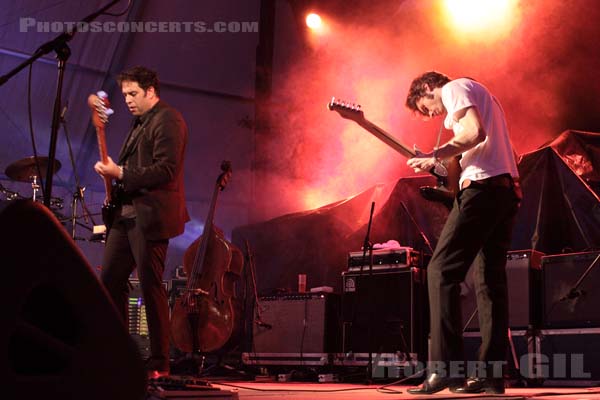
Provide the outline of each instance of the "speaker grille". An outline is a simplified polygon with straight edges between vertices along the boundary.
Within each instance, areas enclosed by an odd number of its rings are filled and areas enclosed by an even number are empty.
[[[600,302],[600,261],[592,266],[600,252],[584,252],[544,257],[542,261],[543,281],[543,325],[547,327],[566,328],[589,327],[600,327],[600,314],[597,309]],[[587,271],[590,266],[593,267]]]
[[[332,294],[300,294],[272,297],[264,297],[259,300],[260,314],[262,325],[254,324],[253,331],[253,346],[252,351],[256,353],[322,353],[336,351],[337,321],[337,311],[339,298]]]

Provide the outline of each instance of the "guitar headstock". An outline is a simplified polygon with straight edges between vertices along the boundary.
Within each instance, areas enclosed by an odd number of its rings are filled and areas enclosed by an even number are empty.
[[[217,181],[217,185],[221,191],[225,189],[232,174],[232,169],[231,162],[229,161],[223,160],[221,166],[222,173],[218,176]]]
[[[332,97],[331,101],[327,105],[328,109],[334,111],[338,112],[343,118],[349,119],[359,123],[365,121],[364,114],[362,110],[360,105],[355,104],[351,103]]]
[[[115,112],[110,107],[110,103],[108,99],[108,95],[103,91],[100,91],[95,94],[91,94],[88,98],[88,105],[92,111],[92,119],[93,125],[97,128],[103,128],[108,121],[109,116]]]

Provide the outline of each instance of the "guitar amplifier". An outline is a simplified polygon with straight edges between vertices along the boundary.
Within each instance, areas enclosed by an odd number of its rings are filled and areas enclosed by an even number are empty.
[[[525,329],[530,325],[536,327],[540,325],[541,315],[541,261],[544,254],[533,250],[516,250],[507,253],[506,271],[509,299],[509,326],[513,329]],[[461,298],[462,322],[467,331],[479,330],[479,324],[474,283],[474,268],[470,268],[465,280],[461,285]]]
[[[583,252],[542,257],[543,284],[543,328],[577,328],[600,327],[600,313],[598,309],[600,302],[600,295],[598,289],[600,285],[600,252]]]
[[[339,351],[338,339],[339,335],[338,323],[339,295],[322,293],[298,293],[276,296],[262,297],[259,301],[261,324],[254,324],[253,333],[252,353],[283,354],[287,353],[306,354],[315,354],[335,352]]]
[[[397,268],[405,268],[413,266],[415,267],[419,265],[420,254],[409,247],[402,247],[395,249],[381,249],[373,250],[373,270],[387,270]],[[369,259],[369,252],[357,251],[355,252],[350,252],[348,256],[348,271],[365,271],[369,269],[370,260]]]

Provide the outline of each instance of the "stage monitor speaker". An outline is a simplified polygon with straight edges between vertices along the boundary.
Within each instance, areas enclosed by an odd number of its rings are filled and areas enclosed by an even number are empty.
[[[339,352],[339,295],[319,293],[300,293],[275,296],[263,297],[259,299],[260,314],[261,324],[254,323],[252,353],[324,353]]]
[[[2,328],[0,332],[0,375],[3,399],[143,399],[146,391],[146,374],[137,350],[114,306],[92,269],[58,220],[42,205],[30,201],[17,200],[0,204],[0,253],[2,257],[3,272],[0,302],[2,309]]]
[[[509,302],[509,326],[513,329],[526,329],[529,325],[540,326],[541,310],[541,261],[543,254],[534,250],[518,250],[508,252],[506,268]],[[470,268],[465,280],[461,285],[461,296],[462,324],[469,331],[479,330],[479,321],[477,311],[476,297],[473,277],[475,268]]]
[[[366,269],[361,272],[343,272],[342,318],[343,322],[343,351],[357,353],[416,353],[419,360],[427,361],[428,313],[425,270],[413,267],[373,272],[371,277]]]
[[[548,328],[575,328],[600,327],[600,313],[598,308],[600,303],[600,260],[596,261],[600,252],[584,252],[549,256],[543,257],[542,262],[543,288],[543,327]]]

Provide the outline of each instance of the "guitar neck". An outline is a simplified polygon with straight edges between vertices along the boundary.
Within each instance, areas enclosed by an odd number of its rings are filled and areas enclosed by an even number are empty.
[[[105,136],[105,132],[103,127],[96,127],[96,131],[98,144],[99,152],[100,159],[103,164],[108,164],[108,156]],[[104,176],[103,178],[107,200],[110,202],[112,200],[111,196],[112,188],[112,182],[110,177]]]
[[[415,152],[387,132],[371,122],[365,119],[357,122],[358,124],[376,137],[401,154],[407,158],[411,158],[416,156]]]

